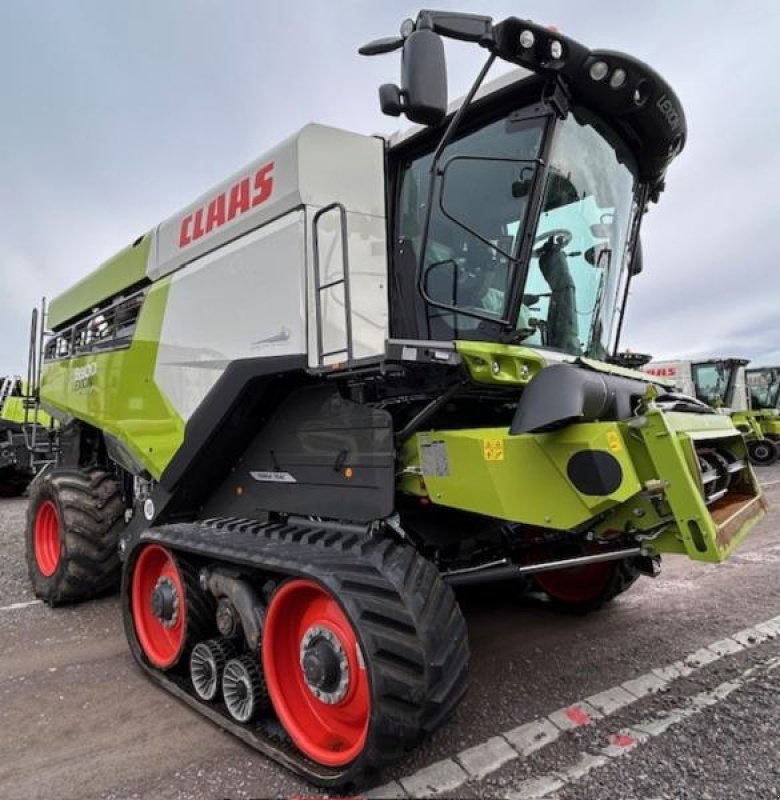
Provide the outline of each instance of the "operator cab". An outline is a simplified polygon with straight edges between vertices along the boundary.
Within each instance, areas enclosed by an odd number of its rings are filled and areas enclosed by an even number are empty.
[[[735,391],[737,387],[739,370],[744,367],[750,362],[742,359],[724,359],[696,363],[692,364],[691,368],[696,397],[701,401],[714,408],[724,407],[731,408],[735,406]]]
[[[750,407],[755,410],[775,410],[780,409],[780,367],[764,367],[747,370],[746,377],[750,400]]]
[[[590,50],[556,32],[513,17],[493,26],[489,19],[422,11],[415,27],[410,20],[395,46],[404,48],[402,71],[407,90],[384,86],[379,93],[385,113],[404,114],[428,126],[391,140],[389,152],[391,265],[390,298],[390,337],[396,339],[445,341],[474,340],[517,344],[554,351],[566,356],[606,360],[615,354],[629,279],[639,271],[638,234],[641,214],[662,189],[664,170],[684,145],[685,125],[682,110],[670,87],[646,65],[624,54]],[[423,86],[413,77],[414,66],[424,63],[431,73],[438,56],[411,41],[419,34],[435,52],[437,35],[478,42],[492,55],[466,99],[433,124],[433,109],[441,94],[432,78]],[[495,57],[518,64],[522,69],[476,91]],[[393,40],[381,40],[363,49],[369,54],[386,51]],[[415,113],[414,94],[425,95],[424,118]],[[410,60],[405,48],[414,43]]]

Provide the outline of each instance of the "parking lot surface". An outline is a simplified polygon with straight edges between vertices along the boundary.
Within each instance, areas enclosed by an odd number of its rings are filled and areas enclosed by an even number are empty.
[[[758,470],[772,509],[732,558],[716,567],[668,557],[658,579],[645,578],[603,610],[585,617],[561,615],[522,597],[512,583],[473,588],[458,594],[468,623],[472,655],[469,692],[454,719],[431,740],[364,791],[370,796],[545,797],[575,800],[590,798],[780,798],[780,730],[776,722],[780,662],[780,509],[780,466]],[[152,685],[136,667],[126,646],[116,596],[71,608],[51,609],[35,601],[27,584],[23,542],[25,499],[0,502],[0,798],[238,798],[320,794],[288,772],[258,755]]]

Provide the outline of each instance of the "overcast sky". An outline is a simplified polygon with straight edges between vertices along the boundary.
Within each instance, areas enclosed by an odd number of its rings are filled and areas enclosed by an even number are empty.
[[[148,229],[311,120],[368,133],[396,130],[398,122],[380,115],[376,94],[379,83],[398,80],[398,54],[372,59],[358,57],[357,46],[374,37],[396,33],[401,20],[419,9],[405,2],[213,0],[36,0],[0,0],[0,374],[25,369],[29,311],[42,295],[54,296]],[[450,1],[433,6],[489,14],[498,20],[513,14],[553,25],[592,48],[621,49],[648,62],[673,84],[685,107],[689,129],[688,146],[668,173],[666,193],[644,220],[644,273],[634,284],[622,345],[660,357],[709,354],[746,356],[758,363],[780,363],[780,283],[775,236],[780,225],[780,71],[775,60],[780,22],[780,1],[752,2],[578,0]],[[485,55],[473,45],[454,43],[448,46],[451,98],[463,93]]]

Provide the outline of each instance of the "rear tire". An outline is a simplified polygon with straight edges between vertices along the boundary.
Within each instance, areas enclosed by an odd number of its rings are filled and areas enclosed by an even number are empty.
[[[776,462],[780,456],[780,449],[775,441],[765,438],[752,440],[747,442],[747,447],[749,459],[752,464],[759,466],[768,466]]]
[[[123,504],[117,479],[102,469],[93,468],[88,470],[70,469],[57,469],[46,473],[30,485],[25,536],[27,566],[34,593],[51,606],[82,601],[119,588],[120,566],[118,552],[118,536],[123,527]]]

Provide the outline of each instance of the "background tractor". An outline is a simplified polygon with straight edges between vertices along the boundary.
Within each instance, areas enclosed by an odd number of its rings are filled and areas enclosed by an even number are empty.
[[[672,380],[681,391],[695,398],[720,412],[729,414],[737,428],[744,434],[750,459],[755,465],[766,466],[775,463],[780,456],[780,418],[777,409],[778,371],[772,368],[762,368],[746,370],[749,360],[732,358],[696,361],[674,361],[652,362],[642,368],[646,373]]]
[[[310,124],[151,230],[51,303],[37,397],[58,421],[56,463],[31,486],[26,537],[30,575],[36,594],[53,604],[82,600],[121,583],[121,604],[130,651],[150,679],[245,742],[323,787],[351,783],[400,757],[449,719],[467,688],[467,629],[452,586],[526,577],[560,606],[593,609],[630,587],[640,574],[656,575],[663,552],[716,563],[727,557],[765,512],[742,437],[730,418],[703,408],[667,413],[665,381],[611,363],[632,276],[639,271],[638,238],[643,211],[659,197],[667,168],[686,142],[685,116],[673,90],[652,68],[626,54],[595,50],[527,20],[423,11],[396,36],[370,43],[364,55],[401,50],[401,84],[380,87],[381,110],[419,125],[388,139]],[[466,97],[448,109],[443,36],[485,48],[488,59]],[[498,58],[520,68],[490,83],[483,79]]]

